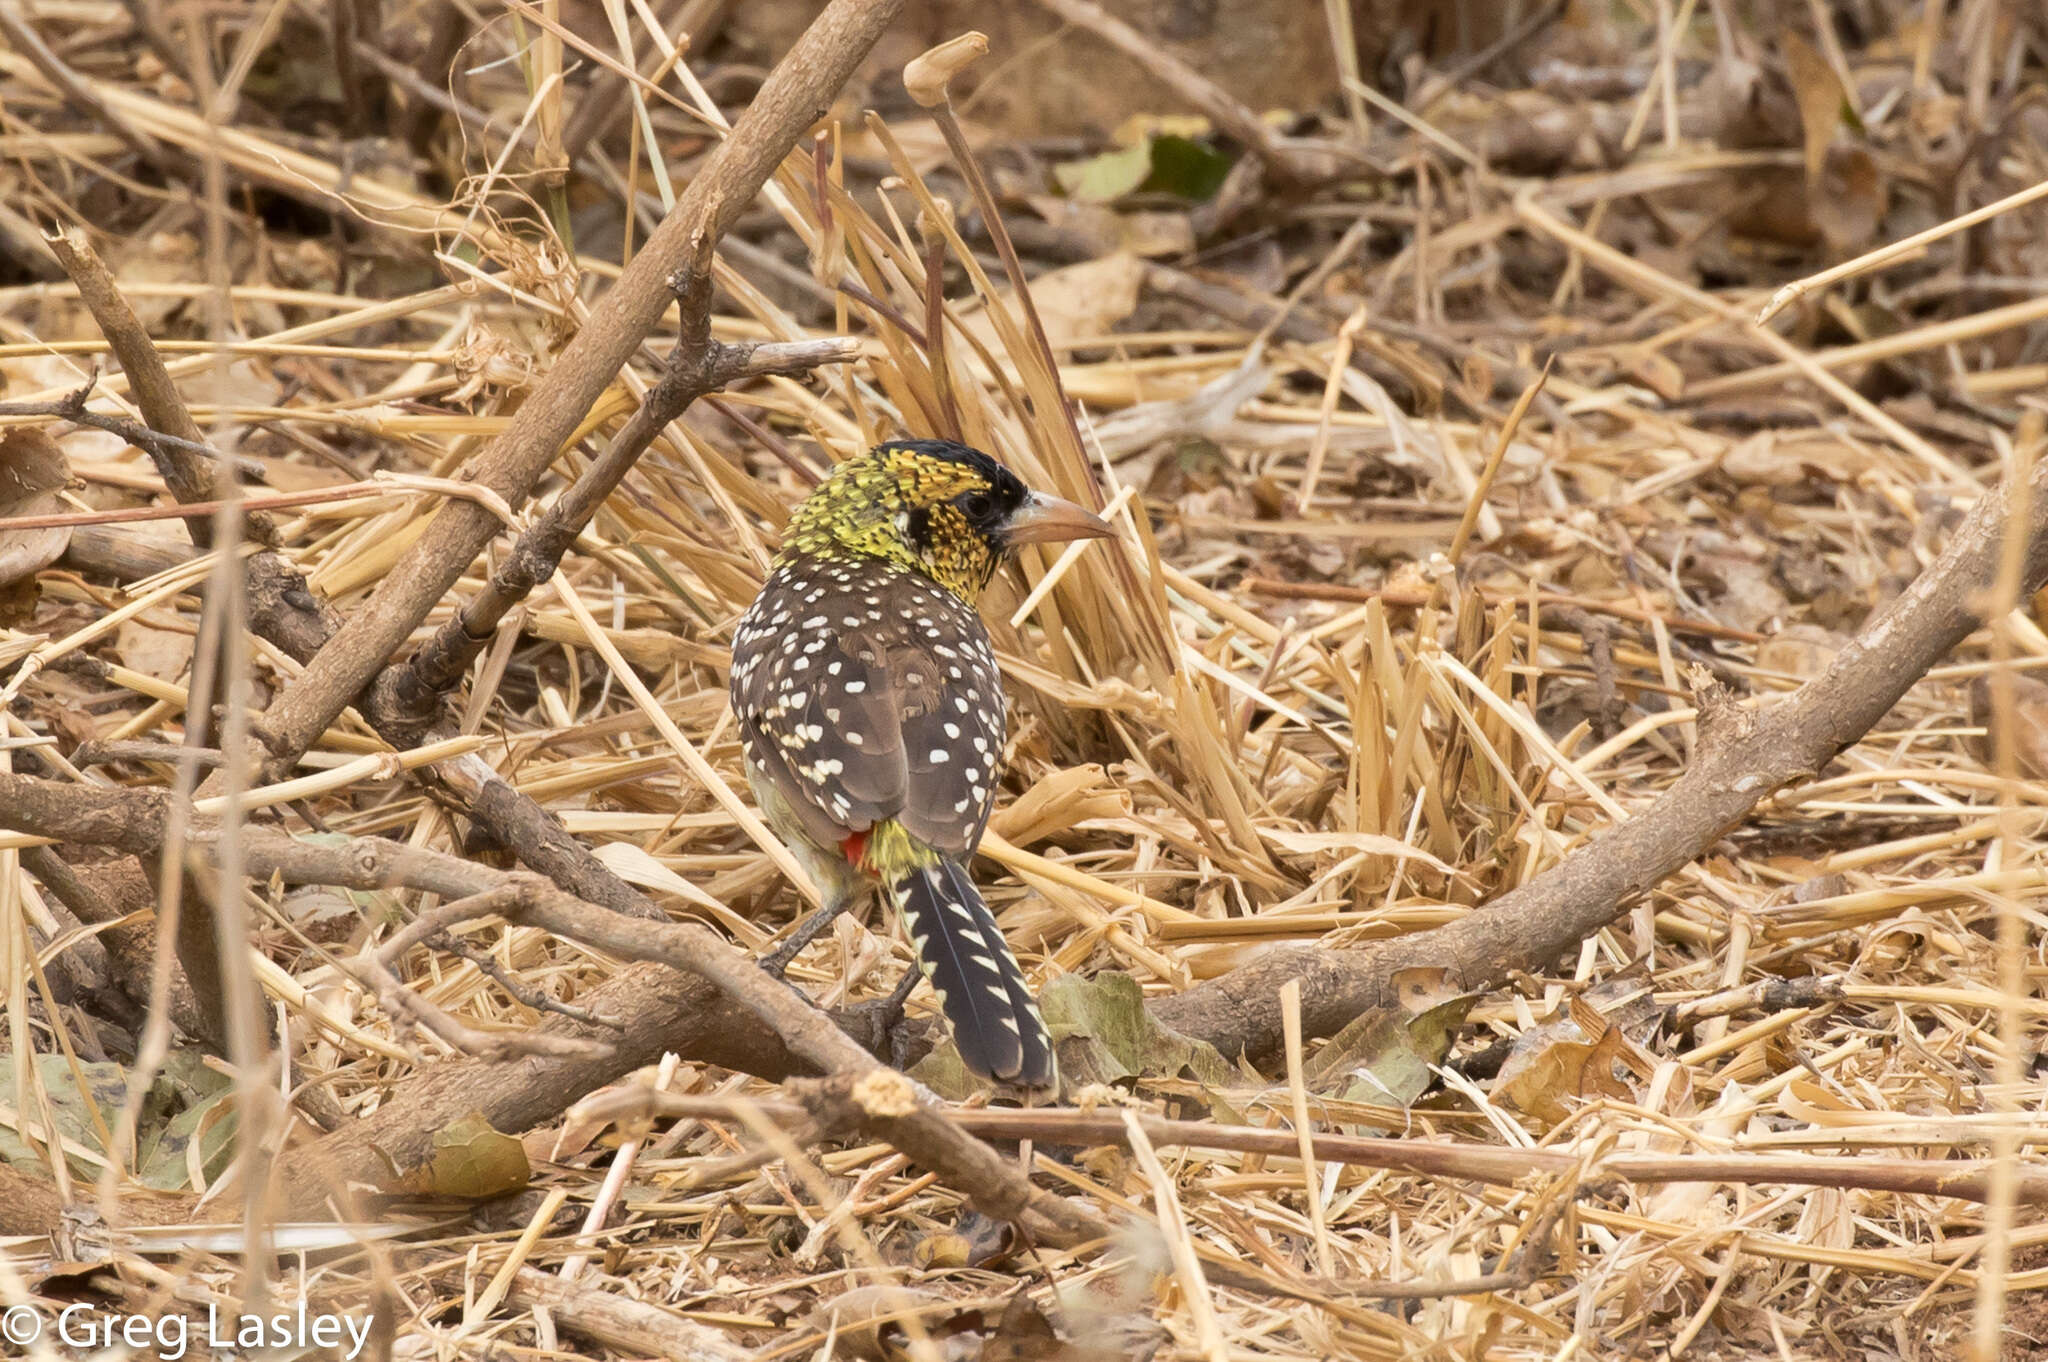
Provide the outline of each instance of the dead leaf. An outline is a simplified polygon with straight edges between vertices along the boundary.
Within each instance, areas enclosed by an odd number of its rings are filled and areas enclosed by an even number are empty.
[[[1026,1291],[1021,1290],[1011,1297],[980,1354],[980,1362],[1105,1362],[1125,1356],[1122,1352],[1101,1346],[1086,1346],[1065,1342],[1058,1335],[1051,1321]]]
[[[2012,688],[2011,723],[2010,729],[1998,726],[1993,676],[1979,676],[1970,688],[1970,722],[1987,730],[1979,745],[1981,760],[1995,768],[2000,740],[2010,741],[2019,770],[2032,780],[2048,779],[2048,682],[2018,672],[2009,676]]]
[[[1061,770],[1033,784],[1022,797],[996,814],[991,825],[1001,838],[1019,847],[1029,847],[1088,820],[1127,817],[1132,810],[1128,789],[1110,784],[1103,766],[1091,764]]]
[[[904,1319],[913,1314],[925,1319],[927,1331],[935,1335],[941,1332],[933,1323],[949,1305],[947,1298],[932,1290],[892,1285],[865,1285],[855,1287],[816,1305],[806,1317],[813,1328],[833,1334],[838,1348],[851,1356],[887,1362],[907,1357]]]
[[[1563,1122],[1578,1103],[1607,1096],[1626,1101],[1633,1096],[1629,1086],[1614,1075],[1614,1062],[1619,1048],[1627,1043],[1617,1028],[1609,1028],[1599,1041],[1558,1040],[1546,1045],[1511,1071],[1504,1066],[1494,1093],[1525,1113],[1550,1126]]]
[[[1681,366],[1664,354],[1649,350],[1638,350],[1629,355],[1626,362],[1627,373],[1668,403],[1681,399],[1685,390],[1685,375]]]
[[[494,1130],[481,1112],[473,1112],[434,1133],[428,1162],[403,1180],[405,1189],[419,1195],[481,1201],[525,1188],[531,1177],[531,1167],[524,1147],[518,1139]]]
[[[1826,58],[1797,33],[1787,30],[1781,34],[1781,43],[1804,134],[1804,162],[1809,188],[1817,187],[1830,143],[1840,122],[1846,94],[1840,80]]]
[[[1135,191],[1151,173],[1152,161],[1150,142],[1141,142],[1054,167],[1054,177],[1069,196],[1082,202],[1109,203]]]
[[[1556,1014],[1520,1036],[1495,1080],[1493,1093],[1547,1125],[1563,1120],[1577,1104],[1604,1097],[1633,1099],[1625,1074],[1646,1080],[1656,1065],[1629,1037],[1630,1030],[1646,1035],[1660,1026],[1666,1009],[1656,1003],[1645,966],[1639,961],[1583,993],[1569,998]]]
[[[1184,1071],[1193,1075],[1212,1107],[1223,1101],[1216,1093],[1230,1078],[1229,1067],[1213,1046],[1191,1039],[1157,1023],[1145,1009],[1142,991],[1130,975],[1108,970],[1090,979],[1066,974],[1049,985],[1040,996],[1041,1011],[1055,1041],[1062,1090],[1072,1092],[1093,1084],[1111,1084],[1145,1075],[1176,1077]],[[911,1070],[911,1075],[948,1098],[963,1099],[983,1086],[966,1074],[951,1043],[939,1047]]]
[[[1419,966],[1395,971],[1389,976],[1389,984],[1406,1016],[1413,1018],[1463,995],[1455,986],[1452,969],[1440,966]]]
[[[70,480],[69,465],[55,441],[39,428],[19,425],[0,435],[0,518],[47,515],[62,510],[58,493]],[[68,526],[24,529],[0,529],[0,586],[29,578],[61,556],[70,543],[71,531]]]
[[[132,670],[166,681],[176,681],[185,674],[191,663],[195,641],[192,633],[160,627],[140,620],[124,621],[116,632],[114,649],[122,664]]]
[[[1785,614],[1789,603],[1774,581],[1774,573],[1755,546],[1718,533],[1703,533],[1694,539],[1685,565],[1688,571],[1713,586],[1713,614],[1725,625],[1762,633]]]
[[[1799,623],[1788,626],[1758,647],[1756,663],[1758,669],[1804,680],[1820,674],[1833,661],[1843,642],[1841,637],[1817,625]]]
[[[1050,271],[1030,281],[1030,295],[1050,341],[1056,348],[1078,339],[1098,338],[1107,335],[1136,309],[1146,265],[1133,253],[1120,253]],[[998,353],[1004,352],[991,318],[983,313],[967,317],[964,325]],[[1016,309],[1006,293],[999,304]]]
[[[1406,1109],[1436,1082],[1434,1067],[1446,1057],[1455,1032],[1479,995],[1458,995],[1414,1014],[1385,1009],[1365,1013],[1346,1026],[1304,1066],[1304,1082],[1317,1091],[1346,1101]],[[1418,970],[1403,973],[1430,974],[1436,971]]]
[[[1839,252],[1865,245],[1877,235],[1885,204],[1885,182],[1875,157],[1862,146],[1840,145],[1829,148],[1819,183],[1809,194],[1809,212],[1828,247]]]

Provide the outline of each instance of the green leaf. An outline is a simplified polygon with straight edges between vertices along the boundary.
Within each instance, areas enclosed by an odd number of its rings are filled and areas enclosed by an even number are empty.
[[[433,1133],[429,1161],[406,1179],[409,1190],[432,1197],[485,1200],[516,1192],[529,1185],[532,1170],[523,1145],[516,1137],[496,1131],[481,1112],[472,1112]]]
[[[1088,980],[1071,974],[1052,982],[1040,999],[1041,1009],[1056,1042],[1063,1084],[1070,1087],[1094,1083],[1111,1083],[1142,1076],[1176,1076],[1185,1071],[1206,1087],[1221,1087],[1230,1077],[1229,1065],[1212,1045],[1185,1036],[1158,1023],[1146,1009],[1140,985],[1127,974],[1107,971]]]
[[[1236,1118],[1217,1093],[1233,1076],[1229,1065],[1212,1045],[1183,1035],[1156,1022],[1145,1008],[1142,991],[1134,979],[1123,973],[1106,972],[1089,979],[1067,974],[1046,987],[1038,1002],[1055,1042],[1062,1090],[1068,1092],[1093,1084],[1115,1084],[1143,1077],[1176,1077],[1186,1072],[1201,1087],[1209,1106],[1227,1119]],[[948,1100],[964,1100],[986,1086],[966,1070],[951,1042],[937,1047],[909,1071],[911,1076]]]
[[[200,1142],[200,1171],[209,1181],[226,1168],[234,1127],[231,1078],[207,1066],[200,1051],[175,1049],[167,1055],[138,1115],[135,1166],[138,1181],[158,1190],[184,1190],[190,1186],[190,1148],[195,1139]],[[130,1070],[113,1062],[79,1063],[76,1074],[62,1054],[37,1054],[34,1063],[42,1086],[48,1095],[57,1132],[68,1142],[93,1150],[104,1150],[101,1135],[93,1116],[94,1108],[110,1130],[118,1122],[126,1097]],[[0,1127],[0,1161],[26,1165],[36,1158],[15,1129]],[[15,1091],[12,1061],[0,1061],[0,1096],[16,1113],[24,1109]]]
[[[190,1186],[190,1148],[196,1140],[199,1146],[199,1165],[208,1182],[227,1165],[235,1128],[232,1078],[207,1065],[199,1051],[175,1049],[167,1056],[145,1106],[139,1126],[136,1162],[138,1181],[158,1190],[182,1190]]]
[[[1151,173],[1140,186],[1147,191],[1169,193],[1188,200],[1202,202],[1210,200],[1221,188],[1234,162],[1229,155],[1207,143],[1175,135],[1161,135],[1153,140],[1150,153]]]

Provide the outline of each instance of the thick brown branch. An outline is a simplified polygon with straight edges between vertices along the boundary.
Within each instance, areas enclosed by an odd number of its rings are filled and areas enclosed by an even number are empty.
[[[1282,1042],[1279,990],[1290,978],[1302,980],[1304,1030],[1311,1035],[1331,1034],[1363,1012],[1395,1002],[1389,981],[1396,972],[1417,967],[1450,968],[1464,989],[1496,987],[1517,972],[1542,970],[1623,913],[1635,898],[1693,860],[1774,791],[1814,774],[1865,734],[1920,678],[1982,623],[1980,598],[1992,581],[2011,514],[2009,491],[2003,485],[1979,499],[1941,556],[1845,647],[1827,670],[1790,696],[1753,710],[1727,707],[1722,726],[1704,731],[1697,760],[1657,802],[1523,885],[1452,924],[1357,950],[1287,949],[1151,1006],[1159,1021],[1216,1044],[1226,1055],[1271,1056]],[[2030,499],[2024,597],[2048,579],[2048,476],[2037,471]]]
[[[935,1110],[920,1103],[909,1080],[880,1064],[813,1006],[701,923],[640,922],[575,899],[536,876],[499,871],[441,853],[368,837],[340,847],[305,843],[271,828],[243,827],[236,850],[251,877],[367,890],[401,886],[456,900],[475,898],[475,909],[552,932],[622,958],[658,963],[704,980],[738,1007],[742,1015],[779,1036],[793,1054],[822,1072],[843,1076],[901,1100],[864,1107],[859,1128],[929,1167],[989,1216],[1020,1221],[1041,1243],[1072,1244],[1100,1235],[1107,1227],[1066,1200],[1037,1192],[1017,1170]],[[166,795],[66,785],[0,772],[0,824],[35,835],[98,842],[142,857],[159,853],[173,804]],[[347,1173],[315,1158],[300,1161],[291,1195],[302,1200],[319,1195]],[[211,860],[220,850],[220,825],[194,822],[186,841],[194,855]],[[518,1062],[580,1065],[588,1072],[588,1046],[577,1046],[572,1060],[558,1044],[555,1053]],[[586,1040],[612,1040],[606,1029],[576,1027]],[[553,1042],[561,1039],[560,1030],[535,1028]],[[450,925],[437,916],[435,929]]]
[[[606,294],[521,409],[518,420],[478,458],[472,480],[514,503],[526,497],[586,413],[672,301],[666,280],[689,264],[698,243],[714,243],[742,212],[803,132],[827,112],[832,99],[900,8],[903,0],[833,0],[763,83],[755,98],[668,215]],[[261,734],[274,756],[294,761],[361,692],[501,528],[489,511],[468,501],[450,501],[437,514],[429,529],[265,717]]]
[[[664,376],[598,459],[519,537],[484,589],[406,662],[385,669],[370,688],[365,711],[386,739],[405,747],[416,743],[440,712],[440,697],[453,688],[492,637],[502,617],[555,571],[566,551],[658,434],[698,398],[748,376],[803,373],[821,364],[850,362],[858,357],[859,343],[849,338],[743,346],[720,344],[709,336],[710,276],[707,268],[694,270],[691,284],[679,291],[687,331]]]

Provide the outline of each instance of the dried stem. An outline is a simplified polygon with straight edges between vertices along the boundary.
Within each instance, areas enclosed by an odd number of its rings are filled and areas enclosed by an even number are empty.
[[[520,410],[519,419],[478,458],[472,479],[515,504],[528,495],[591,405],[633,353],[671,302],[666,280],[687,266],[702,242],[716,243],[829,102],[901,7],[902,0],[833,0],[764,82],[756,97],[659,227],[605,295]],[[470,503],[456,501],[439,510],[427,532],[265,715],[261,736],[280,764],[297,759],[379,672],[500,529],[496,519]]]

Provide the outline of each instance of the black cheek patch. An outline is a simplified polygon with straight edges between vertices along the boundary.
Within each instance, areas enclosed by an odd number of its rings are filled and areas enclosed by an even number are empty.
[[[918,507],[912,509],[907,513],[906,534],[911,543],[921,549],[929,547],[930,527],[930,513],[926,508]]]

